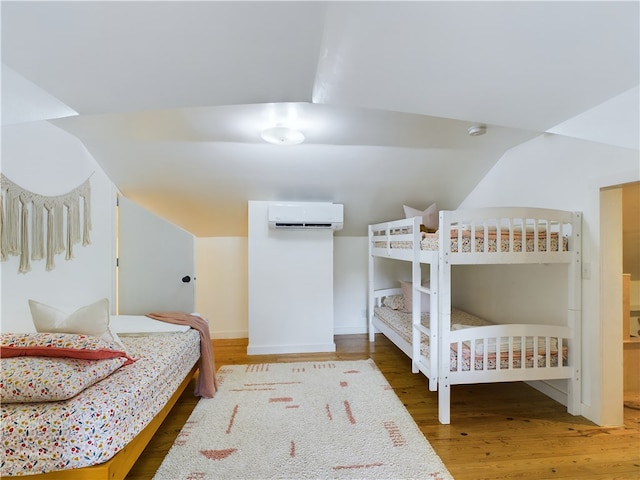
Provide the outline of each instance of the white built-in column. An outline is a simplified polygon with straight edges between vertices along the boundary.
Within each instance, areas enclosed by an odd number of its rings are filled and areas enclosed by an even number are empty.
[[[248,284],[249,292],[248,323],[249,335],[248,354],[302,353],[311,352],[335,352],[333,309],[333,230],[280,230],[268,228],[268,206],[274,202],[250,201],[248,205]]]

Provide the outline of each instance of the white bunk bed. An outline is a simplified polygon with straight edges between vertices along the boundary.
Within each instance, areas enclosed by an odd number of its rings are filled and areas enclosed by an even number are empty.
[[[450,385],[459,384],[568,379],[567,408],[571,414],[580,414],[581,304],[581,213],[533,208],[506,207],[439,212],[439,230],[435,233],[420,232],[421,216],[369,226],[369,335],[372,342],[376,331],[383,333],[412,359],[412,370],[428,377],[430,391],[438,390],[439,419],[442,424],[450,424]],[[515,324],[492,324],[451,307],[451,265],[526,264],[559,264],[568,265],[568,299],[565,325]],[[381,317],[384,299],[399,293],[398,289],[375,290],[375,257],[411,262],[414,291],[411,315],[405,315],[412,326],[403,329]],[[430,313],[421,313],[420,293],[429,293]],[[422,270],[427,265],[429,270],[429,287],[422,286]]]

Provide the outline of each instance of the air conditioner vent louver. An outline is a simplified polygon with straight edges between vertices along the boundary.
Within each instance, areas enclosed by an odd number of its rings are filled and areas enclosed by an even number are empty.
[[[320,229],[329,229],[333,228],[333,223],[290,223],[276,222],[275,228],[281,228],[286,229],[284,228],[299,229],[308,229],[306,228],[313,229],[313,228]]]
[[[325,203],[293,203],[289,204],[276,204],[268,206],[268,215],[269,227],[277,229],[304,230],[340,230],[343,226],[343,205],[339,204]]]

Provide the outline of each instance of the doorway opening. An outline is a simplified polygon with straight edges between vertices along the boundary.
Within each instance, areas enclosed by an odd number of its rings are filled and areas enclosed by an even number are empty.
[[[623,355],[623,389],[624,405],[629,408],[640,409],[640,181],[622,185],[622,268],[623,274],[622,287]]]

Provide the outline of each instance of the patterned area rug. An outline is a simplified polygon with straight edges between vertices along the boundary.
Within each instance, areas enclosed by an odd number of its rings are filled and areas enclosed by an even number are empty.
[[[257,479],[437,479],[453,479],[373,361],[353,361],[257,364],[221,367],[218,372],[220,388],[214,398],[200,400],[155,476],[154,480]]]

